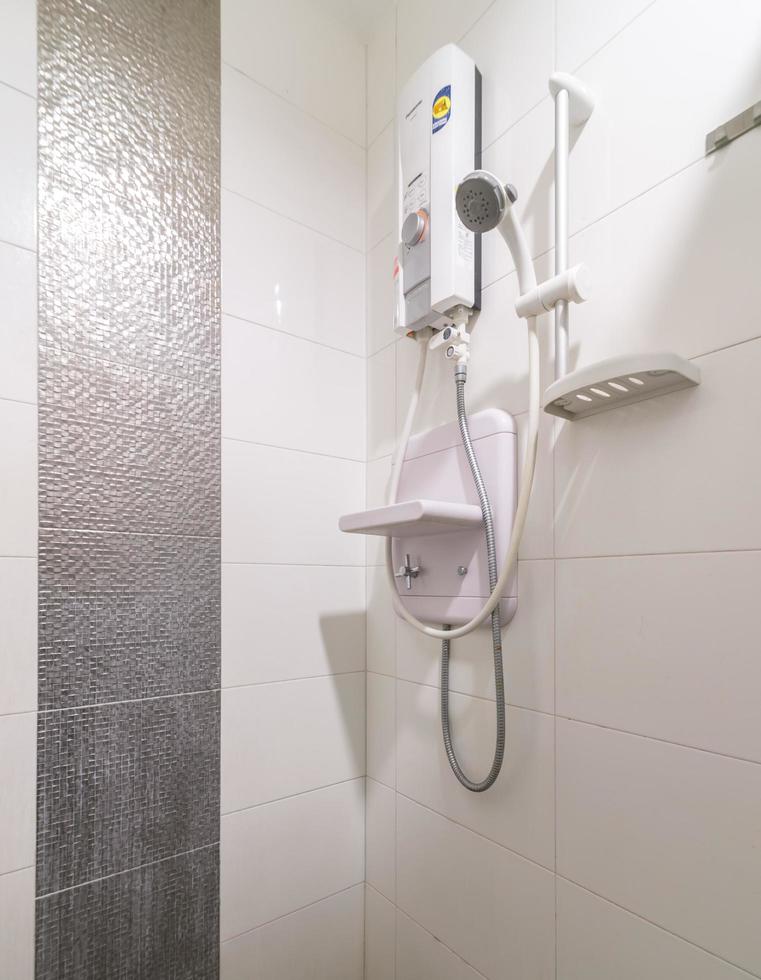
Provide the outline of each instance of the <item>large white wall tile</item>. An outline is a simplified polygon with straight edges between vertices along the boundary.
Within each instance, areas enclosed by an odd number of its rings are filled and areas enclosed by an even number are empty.
[[[222,75],[222,181],[224,187],[360,250],[364,249],[365,150],[291,105],[234,69],[223,66]]]
[[[0,9],[2,17],[2,32],[0,32],[0,81],[35,97],[37,92],[37,17],[36,0],[4,0]]]
[[[753,312],[761,303],[761,285],[756,274],[761,258],[758,230],[761,219],[761,201],[737,189],[752,186],[761,156],[761,131],[755,131],[696,164],[578,234],[570,242],[570,263],[586,262],[594,279],[591,300],[574,308],[571,320],[572,359],[574,368],[625,352],[671,350],[690,357],[760,336],[761,328]]]
[[[365,892],[365,980],[395,980],[395,907],[374,889],[368,885]]]
[[[398,911],[396,928],[397,948],[396,980],[419,980],[430,977],[439,980],[478,980],[484,976],[477,972],[436,938],[403,913]]]
[[[365,770],[365,675],[359,672],[349,674],[227,689],[222,692],[222,730],[221,809],[223,814],[362,776]]]
[[[547,95],[547,79],[552,72],[554,52],[551,40],[554,28],[554,0],[495,0],[462,40],[461,47],[473,58],[482,74],[482,123],[483,145],[487,146]]]
[[[761,971],[761,936],[758,929],[758,910],[761,904],[761,765],[570,721],[558,720],[557,856],[559,874],[754,973]]]
[[[366,468],[366,509],[383,506],[387,503],[391,469],[391,456],[385,456],[369,462]],[[367,565],[382,565],[385,561],[385,538],[374,535],[367,535],[366,542]]]
[[[572,152],[569,199],[572,231],[582,227],[704,156],[704,135],[757,101],[761,79],[758,52],[761,35],[761,6],[754,0],[728,0],[717,17],[702,9],[698,14],[692,0],[664,0],[653,4],[584,66],[577,75],[597,96],[596,108]]]
[[[35,854],[36,770],[36,715],[31,713],[0,716],[0,744],[5,748],[0,755],[0,869],[0,875],[34,865]]]
[[[558,0],[556,7],[557,15],[557,69],[571,73],[655,0],[616,0],[615,4],[607,0]]]
[[[356,250],[230,191],[222,191],[222,306],[225,313],[360,355],[365,353],[365,341],[362,328],[364,313],[364,256]]]
[[[570,560],[557,563],[558,711],[563,715],[761,762],[761,716],[756,695],[761,688],[761,627],[758,616],[758,587],[761,580],[761,552]]]
[[[30,558],[0,558],[0,715],[12,712],[35,711],[37,704],[37,562]]]
[[[4,135],[2,152],[0,156],[0,186],[4,189],[0,200],[0,241],[36,250],[37,140],[37,105],[33,98],[0,83],[0,130]]]
[[[253,3],[248,0],[225,0],[222,9],[222,59],[361,146],[365,144],[365,47],[352,29],[324,5],[316,4],[311,0],[280,0],[276,3]]]
[[[36,258],[34,254],[24,249],[0,243],[0,397],[29,402],[37,402],[37,281]]]
[[[365,400],[365,362],[363,358],[227,316],[223,318],[222,373],[222,432],[226,437],[363,461],[365,456],[365,417],[362,410]]]
[[[223,941],[361,882],[364,877],[364,779],[360,779],[225,816],[221,823],[221,933]]]
[[[393,329],[394,317],[394,307],[393,264],[397,251],[396,237],[391,233],[367,253],[367,354],[371,355],[397,340]]]
[[[367,438],[367,455],[370,460],[393,453],[395,443],[395,345],[391,345],[367,359],[367,409],[368,415]]]
[[[558,556],[577,556],[761,548],[761,519],[757,489],[761,484],[761,455],[748,449],[755,444],[761,420],[761,404],[750,396],[761,370],[761,341],[755,341],[696,359],[702,373],[701,387],[657,398],[580,422],[561,424],[556,446],[556,539]]]
[[[0,399],[0,507],[0,556],[34,556],[37,552],[37,412],[34,406]]]
[[[361,463],[224,439],[222,446],[222,542],[223,560],[229,562],[259,562],[309,564],[364,564],[364,545],[360,536],[343,534],[338,530],[339,515],[362,510],[364,497],[364,467]]]
[[[497,845],[398,795],[397,800],[397,900],[398,906],[491,980],[498,980],[505,975],[506,964],[515,976],[543,980],[554,978],[554,928],[555,918],[554,881],[551,873]]]
[[[396,48],[396,4],[390,4],[378,12],[373,31],[367,46],[367,139],[368,145],[376,138],[384,127],[395,118],[395,70]]]
[[[366,881],[375,889],[391,901],[395,901],[395,852],[396,830],[395,791],[368,777],[366,789]]]
[[[394,125],[389,123],[368,148],[367,155],[367,246],[369,250],[388,235],[395,235],[396,208],[394,147]]]
[[[369,672],[367,676],[367,775],[372,778],[390,787],[395,786],[396,772],[395,743],[395,724],[396,682],[393,678]]]
[[[282,565],[225,564],[222,568],[222,687],[228,687],[365,670],[365,571],[361,567]]]
[[[438,689],[399,681],[397,691],[397,790],[451,819],[549,868],[554,867],[554,719],[550,715],[509,707],[507,714],[507,742],[503,767],[496,784],[485,794],[473,794],[461,786],[451,771],[441,738],[440,693]],[[452,693],[450,700],[450,717],[454,748],[463,770],[473,779],[481,779],[489,772],[494,754],[496,704],[492,701]]]
[[[397,618],[391,603],[391,596],[385,566],[376,566],[367,567],[367,588],[366,592],[367,610],[367,669],[381,674],[396,675],[396,624]]]
[[[35,869],[31,867],[14,873],[0,875],[0,951],[0,957],[5,975],[14,980],[34,980],[35,888]]]
[[[221,944],[221,980],[292,980],[299,977],[329,977],[333,980],[363,980],[363,885],[357,885]]]
[[[428,56],[445,44],[459,41],[473,26],[479,18],[492,4],[493,0],[470,0],[466,4],[460,0],[403,0],[398,4],[397,17],[397,91],[401,88]]]
[[[554,571],[552,560],[518,562],[518,606],[514,618],[503,632],[503,655],[508,703],[551,713],[554,707]],[[494,687],[491,632],[485,627],[453,642],[450,669],[450,690],[483,698],[495,698]],[[436,687],[440,682],[440,644],[422,635],[401,620],[397,620],[397,673],[400,678]]]
[[[558,911],[557,916],[558,938],[558,980],[642,980],[646,978],[682,978],[692,980],[743,980],[748,974],[673,935],[563,879],[558,879]]]

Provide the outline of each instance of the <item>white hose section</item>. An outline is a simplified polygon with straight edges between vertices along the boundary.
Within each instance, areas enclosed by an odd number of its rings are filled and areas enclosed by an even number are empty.
[[[429,637],[441,640],[453,640],[468,634],[478,627],[489,617],[504,593],[517,560],[520,542],[524,531],[533,485],[537,456],[541,403],[540,352],[535,317],[527,318],[529,400],[527,437],[520,479],[520,488],[510,542],[497,582],[486,603],[475,617],[460,627],[444,630],[430,626],[418,619],[406,609],[397,591],[392,554],[392,537],[386,538],[386,570],[394,611],[411,626]],[[402,466],[407,450],[419,404],[424,379],[429,337],[428,331],[421,331],[424,335],[419,340],[419,357],[415,383],[405,421],[392,464],[392,474],[389,492],[389,505],[396,502]],[[509,208],[499,228],[513,255],[521,294],[536,286],[534,268],[524,235],[512,208]]]

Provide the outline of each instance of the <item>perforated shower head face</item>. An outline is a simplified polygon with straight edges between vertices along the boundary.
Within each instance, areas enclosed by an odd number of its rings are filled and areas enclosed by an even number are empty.
[[[468,174],[459,185],[456,191],[456,206],[458,214],[465,227],[474,232],[481,233],[490,231],[499,225],[509,204],[515,200],[515,190],[509,185],[505,186],[492,174],[487,171],[480,170]]]

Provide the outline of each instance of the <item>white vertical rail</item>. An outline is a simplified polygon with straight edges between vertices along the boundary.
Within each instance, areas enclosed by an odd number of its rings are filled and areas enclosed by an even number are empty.
[[[566,272],[568,260],[568,168],[569,146],[569,95],[567,89],[563,88],[558,91],[555,100],[555,274]],[[555,378],[559,379],[567,373],[567,360],[569,336],[569,312],[567,300],[559,300],[554,308],[555,350]]]
[[[570,132],[571,125],[583,125],[594,109],[594,99],[585,87],[574,76],[564,73],[555,73],[550,78],[549,87],[555,101],[555,274],[566,272],[568,265],[568,187]],[[562,378],[568,370],[569,328],[569,304],[567,300],[560,300],[554,306],[555,341],[555,380]]]

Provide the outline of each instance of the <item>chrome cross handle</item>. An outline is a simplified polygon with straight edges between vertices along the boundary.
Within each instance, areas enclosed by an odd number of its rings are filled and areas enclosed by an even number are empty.
[[[395,578],[404,578],[407,590],[411,590],[412,586],[412,579],[417,577],[421,570],[419,566],[412,566],[411,562],[411,558],[409,554],[405,554],[404,559],[404,563],[395,574]]]

